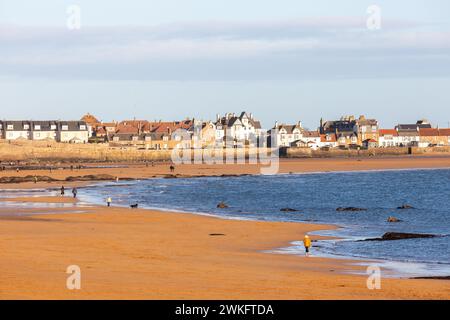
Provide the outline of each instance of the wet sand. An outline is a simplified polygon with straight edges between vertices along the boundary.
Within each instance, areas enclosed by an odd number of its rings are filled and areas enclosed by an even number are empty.
[[[302,239],[305,233],[315,230],[333,228],[332,226],[292,223],[229,220],[186,214],[124,208],[83,207],[84,214],[59,213],[61,209],[45,209],[55,214],[14,217],[17,212],[27,213],[34,210],[2,208],[0,203],[0,210],[3,217],[0,222],[0,299],[450,299],[450,281],[435,279],[396,279],[382,278],[381,290],[369,290],[366,284],[367,276],[351,274],[356,272],[365,273],[365,267],[351,265],[351,261],[313,257],[301,257],[264,252],[287,246],[290,242]],[[281,172],[300,172],[315,171],[450,167],[450,158],[429,158],[386,159],[311,159],[282,161]],[[213,175],[258,173],[258,167],[242,166],[201,166],[177,166],[176,173],[184,175]],[[168,173],[167,165],[148,167],[130,164],[130,168],[95,169],[95,173],[104,173],[127,176],[144,177]],[[66,267],[77,264],[81,269],[81,290],[67,290],[66,285]],[[15,200],[26,202],[74,201],[68,197],[20,198]],[[48,183],[1,185],[5,188],[49,187]],[[68,170],[52,173],[62,178],[74,174]],[[81,174],[93,174],[91,169],[83,169]],[[81,210],[75,207],[64,211]]]

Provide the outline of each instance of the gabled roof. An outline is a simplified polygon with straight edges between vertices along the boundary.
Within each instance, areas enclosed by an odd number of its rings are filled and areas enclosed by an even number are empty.
[[[32,128],[30,128],[34,131],[55,131],[57,127],[58,122],[56,121],[33,121],[32,124]],[[36,129],[36,126],[40,126],[40,129]],[[55,129],[52,129],[52,126],[55,126]]]
[[[7,131],[26,131],[31,130],[31,121],[4,121],[4,129]],[[28,125],[29,129],[24,129],[25,125]],[[12,129],[8,129],[8,126],[12,126],[14,128]]]
[[[62,128],[62,126],[67,126],[68,128],[69,129],[64,131],[87,131],[87,125],[85,121],[61,121],[59,122],[58,123],[60,131]],[[86,129],[81,129],[81,126],[85,126],[86,128]]]
[[[330,134],[322,134],[320,135],[321,141],[322,142],[336,142],[337,138],[336,139],[336,134],[332,133]]]
[[[81,120],[86,122],[87,124],[92,125],[98,124],[100,121],[94,116],[89,113],[86,113],[81,119]]]
[[[163,133],[171,133],[177,130],[178,129],[182,129],[186,130],[190,129],[193,125],[194,124],[193,120],[187,119],[182,121],[162,122],[153,122],[149,123],[150,131],[149,129],[150,132]]]
[[[397,130],[393,129],[379,129],[379,135],[381,136],[390,135],[394,136],[398,136],[398,134]]]
[[[315,138],[319,138],[320,136],[320,135],[318,131],[303,131],[303,135],[304,137]]]
[[[439,129],[431,128],[422,128],[420,129],[419,130],[419,135],[422,136],[439,136]]]
[[[442,128],[444,129],[439,129],[439,135],[442,136],[449,136],[450,138],[450,128]]]
[[[297,124],[293,125],[279,124],[278,126],[273,128],[273,129],[277,129],[279,130],[283,129],[286,130],[287,134],[292,134],[295,129],[302,131],[302,127],[301,127]]]

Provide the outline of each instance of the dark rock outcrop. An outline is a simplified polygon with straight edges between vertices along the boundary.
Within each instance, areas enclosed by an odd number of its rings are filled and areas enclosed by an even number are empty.
[[[48,176],[38,176],[28,175],[24,177],[0,177],[0,183],[18,183],[31,182],[35,182],[36,180],[34,179],[37,179],[37,181],[42,182],[42,181],[46,182],[59,181],[56,179],[52,178]]]
[[[281,212],[298,212],[299,210],[291,208],[287,208],[289,207],[285,208],[281,208],[280,211]]]
[[[224,209],[229,207],[226,203],[222,201],[223,202],[221,202],[217,205],[217,209],[218,208]]]
[[[339,207],[335,210],[338,211],[354,211],[352,212],[357,211],[364,211],[368,210],[364,208],[350,207]]]
[[[402,204],[404,205],[397,207],[397,209],[414,209],[414,207],[410,205],[406,204]]]
[[[414,277],[410,279],[424,279],[441,280],[450,280],[450,276],[432,276],[426,277],[427,276],[423,277]]]
[[[106,174],[98,174],[96,175],[74,176],[72,176],[66,177],[65,181],[111,181],[116,180],[116,177]]]
[[[380,238],[374,238],[362,240],[360,241],[390,241],[407,239],[422,238],[433,238],[438,236],[431,234],[423,234],[409,233],[391,232],[387,232]]]

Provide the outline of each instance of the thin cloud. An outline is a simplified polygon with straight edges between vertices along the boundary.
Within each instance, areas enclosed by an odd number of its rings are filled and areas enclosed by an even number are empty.
[[[0,27],[0,75],[16,75],[90,78],[94,73],[96,77],[130,78],[159,80],[168,78],[174,80],[197,79],[199,74],[208,79],[206,67],[216,72],[210,79],[227,79],[234,78],[226,69],[233,70],[235,79],[249,78],[256,75],[264,78],[295,78],[300,66],[305,71],[301,76],[312,78],[326,76],[323,72],[307,66],[334,66],[328,70],[331,77],[354,76],[367,76],[367,70],[361,73],[361,64],[384,59],[385,63],[378,66],[380,70],[373,70],[373,77],[397,73],[409,76],[408,64],[420,63],[428,65],[423,74],[437,71],[436,65],[446,72],[449,68],[450,33],[429,28],[418,23],[399,21],[383,21],[383,30],[370,32],[365,26],[365,20],[360,18],[333,17],[296,20],[241,22],[215,22],[177,23],[146,27],[133,26],[125,27],[87,27],[77,31],[54,28],[40,28],[5,26]]]

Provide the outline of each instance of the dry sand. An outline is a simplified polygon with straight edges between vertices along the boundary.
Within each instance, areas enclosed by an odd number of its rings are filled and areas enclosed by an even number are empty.
[[[320,225],[227,220],[193,215],[121,208],[90,207],[46,210],[55,214],[17,217],[18,213],[28,214],[34,210],[2,208],[0,204],[0,299],[408,299],[450,299],[450,282],[445,280],[382,279],[382,290],[368,290],[365,276],[351,274],[347,272],[365,272],[364,267],[351,265],[349,260],[290,256],[264,252],[289,245],[291,241],[300,240],[306,232],[333,227]],[[281,172],[411,168],[450,167],[450,158],[412,158],[366,159],[359,161],[351,159],[311,159],[282,161]],[[146,177],[169,173],[166,165],[151,167],[133,165],[128,168],[80,170],[76,175],[107,173],[124,177]],[[258,173],[258,167],[240,166],[201,166],[177,166],[176,173],[186,175],[208,175]],[[66,286],[66,268],[70,265],[79,265],[82,273],[82,290],[68,290]],[[65,199],[58,197],[14,199],[18,201],[74,202],[68,195]],[[46,186],[50,184],[4,185],[0,188],[21,188]],[[74,174],[67,169],[51,173],[59,178]],[[84,210],[84,214],[64,213],[72,210]],[[26,171],[13,174],[26,175],[31,173]],[[0,175],[13,175],[11,171]]]

